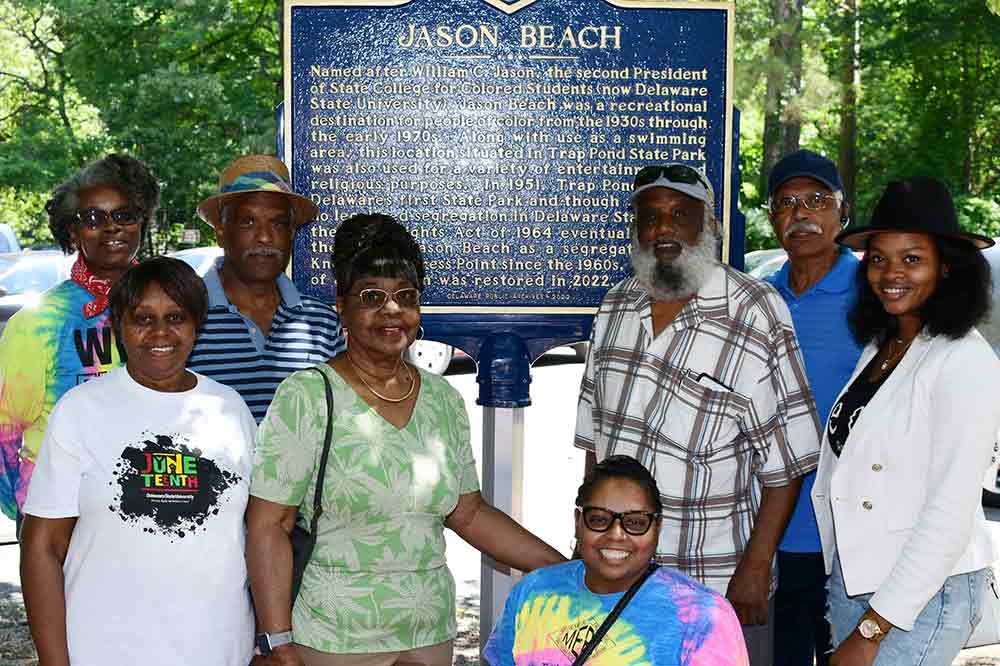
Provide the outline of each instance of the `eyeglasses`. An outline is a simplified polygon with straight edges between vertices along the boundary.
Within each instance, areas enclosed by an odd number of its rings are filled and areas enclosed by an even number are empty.
[[[357,295],[363,308],[376,311],[384,307],[390,299],[394,300],[400,308],[414,309],[419,307],[421,292],[412,286],[392,292],[376,288],[367,288],[360,291]]]
[[[666,166],[648,166],[639,170],[634,177],[633,189],[653,183],[662,176],[671,181],[689,184],[702,184],[706,189],[711,190],[710,185],[698,170],[683,164],[674,164]]]
[[[771,212],[778,212],[793,209],[798,205],[802,206],[806,209],[812,211],[819,211],[826,210],[829,206],[831,201],[835,201],[837,197],[819,192],[814,193],[803,197],[792,195],[782,196],[771,201]]]
[[[615,512],[601,507],[589,506],[579,507],[582,513],[584,525],[592,531],[602,533],[609,531],[616,520],[620,521],[624,532],[634,536],[640,536],[647,533],[658,515],[654,512],[637,511]]]
[[[97,208],[88,208],[76,212],[76,221],[81,225],[93,231],[99,228],[107,228],[113,225],[118,226],[133,226],[139,223],[139,218],[135,211],[127,208],[123,208],[110,212]]]

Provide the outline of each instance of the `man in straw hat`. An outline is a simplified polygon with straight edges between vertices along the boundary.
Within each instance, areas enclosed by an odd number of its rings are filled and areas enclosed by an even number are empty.
[[[588,465],[617,453],[635,457],[653,473],[664,496],[657,560],[687,574],[729,599],[742,623],[751,665],[772,666],[770,600],[775,584],[773,561],[779,540],[796,501],[802,477],[817,465],[819,426],[787,306],[771,286],[724,265],[715,257],[718,239],[711,184],[699,170],[677,163],[645,167],[636,173],[631,200],[634,216],[630,226],[634,275],[609,290],[595,318],[579,401],[575,445],[588,451]],[[620,561],[623,555],[610,552],[608,561]]]
[[[219,192],[200,203],[197,214],[214,228],[218,244],[225,252],[204,277],[209,296],[208,319],[200,330],[187,367],[234,388],[241,394],[258,423],[263,418],[279,382],[293,372],[323,361],[344,350],[338,315],[322,301],[300,294],[284,272],[289,262],[293,236],[297,230],[316,216],[318,208],[308,199],[291,191],[287,167],[272,155],[249,155],[232,160],[219,177]]]

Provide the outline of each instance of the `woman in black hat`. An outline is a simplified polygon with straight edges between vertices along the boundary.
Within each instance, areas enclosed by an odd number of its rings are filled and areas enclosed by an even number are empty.
[[[828,572],[830,613],[835,649],[830,666],[907,664],[950,665],[981,618],[994,552],[980,502],[982,481],[991,457],[1000,420],[1000,362],[974,326],[988,313],[991,283],[989,267],[979,250],[994,244],[990,238],[961,232],[951,195],[942,183],[928,177],[891,182],[877,204],[870,226],[842,233],[837,241],[864,254],[857,302],[849,317],[856,338],[866,347],[851,379],[835,403],[826,428],[816,483],[812,492]]]

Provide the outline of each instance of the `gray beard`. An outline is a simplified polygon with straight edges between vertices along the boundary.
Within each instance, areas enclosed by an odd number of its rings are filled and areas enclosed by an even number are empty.
[[[640,246],[636,235],[633,232],[630,258],[634,273],[639,283],[655,301],[674,301],[687,299],[693,297],[708,279],[718,262],[716,258],[716,240],[710,232],[703,230],[695,244],[688,244],[678,240],[683,250],[678,257],[670,261],[658,262],[653,248],[645,249]]]

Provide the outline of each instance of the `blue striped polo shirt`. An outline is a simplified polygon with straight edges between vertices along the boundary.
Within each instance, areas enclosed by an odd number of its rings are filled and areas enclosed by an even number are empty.
[[[218,272],[224,259],[220,258],[204,277],[209,299],[208,318],[200,329],[188,363],[188,368],[233,388],[241,395],[258,423],[262,420],[280,382],[293,372],[322,362],[344,350],[345,346],[338,315],[330,306],[315,298],[301,295],[291,281],[282,273],[277,280],[281,301],[272,321],[270,333],[266,338],[252,320],[242,315],[226,296]]]

